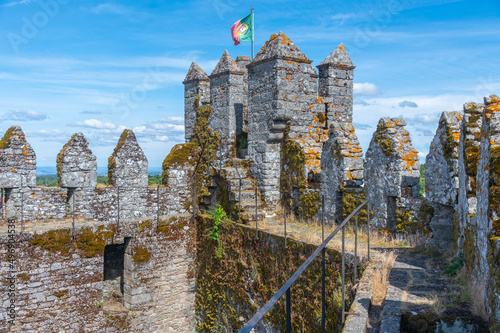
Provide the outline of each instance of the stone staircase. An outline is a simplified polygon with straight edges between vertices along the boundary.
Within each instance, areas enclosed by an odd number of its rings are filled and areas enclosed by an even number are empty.
[[[249,170],[243,167],[244,163],[244,159],[234,158],[234,162],[238,168],[237,171],[230,161],[231,166],[226,166],[222,168],[222,176],[219,176],[219,168],[214,168],[211,170],[212,176],[212,183],[208,185],[209,194],[203,198],[203,203],[200,208],[203,210],[208,211],[216,207],[219,198],[217,198],[218,188],[223,180],[227,181],[229,196],[229,200],[234,206],[234,211],[238,212],[239,205],[241,208],[241,215],[243,223],[254,222],[256,213],[255,210],[255,180],[251,178]],[[265,217],[259,192],[258,191],[257,208],[257,217],[260,222]],[[238,176],[238,171],[241,178],[241,200],[239,188],[240,179]]]
[[[255,187],[255,180],[250,177],[250,172],[242,167],[243,163],[243,159],[234,158],[234,163],[238,166],[238,170],[232,166],[222,167],[225,172],[225,176],[229,186],[229,200],[235,205],[235,209],[238,210],[239,205],[241,208],[241,214],[244,221],[252,222],[255,221],[255,194],[256,196]],[[262,210],[262,206],[259,193],[257,192],[258,197],[257,202],[258,207],[257,216],[258,220],[264,220],[265,213]],[[238,171],[241,178],[241,199],[240,196],[240,190],[239,186],[240,180],[238,176]]]

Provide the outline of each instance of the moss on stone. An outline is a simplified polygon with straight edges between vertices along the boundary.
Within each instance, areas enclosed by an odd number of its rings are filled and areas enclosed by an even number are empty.
[[[167,156],[164,160],[162,164],[162,184],[167,186],[168,182],[169,172],[171,167],[181,167],[187,164],[194,166],[195,162],[194,152],[197,146],[193,141],[192,143],[179,144],[175,145]]]
[[[210,183],[211,177],[208,171],[209,166],[208,163],[207,151],[208,147],[206,146],[202,153],[201,149],[202,149],[204,145],[209,144],[210,156],[211,161],[213,161],[219,148],[220,142],[220,134],[209,127],[209,118],[212,112],[212,108],[211,105],[200,105],[199,102],[200,98],[197,94],[193,103],[194,108],[196,112],[196,118],[191,139],[191,141],[197,145],[197,148],[194,152],[195,161],[199,161],[198,167],[196,170],[196,177],[197,203],[201,203],[204,197],[210,195],[206,184]]]
[[[97,232],[94,232],[90,227],[86,227],[79,230],[74,239],[71,238],[71,229],[65,229],[51,230],[44,233],[35,233],[30,241],[31,245],[42,248],[52,253],[56,253],[65,256],[69,256],[75,252],[88,258],[94,257],[97,255],[104,255],[105,239],[113,238],[116,232],[116,227],[114,224],[106,227],[102,225],[98,227]]]
[[[472,272],[474,268],[475,256],[476,249],[475,248],[475,244],[474,233],[472,230],[471,226],[467,226],[464,231],[464,240],[463,251],[465,259],[465,263],[468,271]]]
[[[364,192],[352,189],[348,189],[342,188],[342,218],[344,219],[348,217],[359,205],[366,201],[366,196]],[[367,220],[368,212],[365,207],[358,211],[358,222],[361,226],[361,224],[366,224]],[[373,212],[370,212],[371,216],[373,216]]]
[[[132,257],[135,263],[145,263],[149,261],[151,255],[147,247],[143,245],[142,245],[135,247],[133,256]]]
[[[321,201],[321,197],[319,193],[314,191],[309,191],[308,193],[302,193],[299,197],[299,214],[308,219],[310,219],[315,216],[318,212],[322,205]]]
[[[16,128],[16,126],[11,126],[6,132],[0,141],[0,149],[10,148],[10,138],[12,137],[13,133]]]
[[[397,225],[395,227],[398,232],[402,232],[410,234],[428,234],[432,231],[430,227],[430,223],[434,213],[434,207],[424,204],[420,206],[417,216],[414,216],[411,211],[404,209],[403,210],[399,209],[396,210]]]
[[[392,139],[389,135],[388,137],[387,129],[384,124],[379,124],[377,125],[377,129],[375,135],[375,143],[377,143],[380,147],[383,152],[386,156],[391,156],[393,153],[394,147]]]
[[[283,143],[281,155],[282,154],[281,172],[280,175],[280,189],[285,192],[291,193],[295,186],[301,192],[306,188],[306,178],[304,174],[305,154],[299,143],[288,139]]]
[[[325,113],[320,112],[319,114],[318,112],[318,119],[320,123],[324,123],[326,121],[326,117]]]
[[[495,213],[497,217],[500,216],[500,146],[493,146],[490,148],[489,167],[489,200],[490,210]],[[495,236],[500,237],[500,220],[496,219],[493,223],[493,229]]]
[[[117,153],[125,143],[126,138],[130,131],[132,130],[128,129],[125,129],[122,133],[116,147],[115,146],[114,150],[112,154],[108,159],[108,172],[109,184],[111,185],[115,183],[114,178],[114,173],[116,169],[116,161]]]
[[[285,251],[283,237],[261,232],[255,238],[255,229],[224,221],[220,223],[219,234],[220,244],[207,238],[206,232],[214,223],[210,215],[200,215],[198,219],[198,236],[197,262],[199,266],[196,272],[196,300],[197,332],[237,332],[255,311],[266,302],[317,247],[317,246],[296,241],[289,238],[287,242],[286,256],[279,255]],[[314,260],[291,290],[292,300],[293,332],[301,332],[305,327],[308,332],[321,331],[319,318],[321,318],[321,288],[315,288],[321,276],[321,260]],[[331,332],[341,331],[341,302],[340,257],[339,252],[327,248],[326,253],[326,278],[327,316],[326,331]],[[264,320],[282,333],[285,329],[285,303],[281,300],[270,311]],[[347,266],[346,285],[352,285],[352,268]],[[350,307],[354,294],[347,287],[346,306]],[[220,246],[223,257],[217,257],[216,253]]]
[[[454,151],[459,145],[459,141],[455,139],[455,132],[451,125],[452,124],[444,124],[445,120],[443,119],[440,125],[445,127],[445,132],[446,136],[441,138],[441,142],[443,149],[443,153],[445,158],[448,163],[453,159],[458,159],[458,151]],[[450,171],[452,171],[452,165],[450,165]]]

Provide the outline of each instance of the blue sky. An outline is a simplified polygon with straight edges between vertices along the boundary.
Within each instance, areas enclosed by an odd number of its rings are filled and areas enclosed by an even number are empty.
[[[98,166],[104,168],[123,128],[133,128],[152,167],[159,167],[172,146],[183,141],[183,80],[191,61],[196,61],[209,75],[225,49],[234,57],[250,53],[250,43],[233,46],[229,28],[233,23],[249,13],[251,4],[255,9],[256,52],[272,33],[283,30],[317,66],[341,41],[345,44],[355,66],[355,94],[354,121],[364,152],[381,116],[403,116],[421,158],[425,157],[442,111],[459,110],[466,101],[481,102],[483,97],[493,93],[500,94],[500,4],[497,0],[455,1],[450,0],[326,1],[248,1],[240,0],[190,1],[2,0],[0,4],[0,130],[1,136],[11,125],[20,125],[36,152],[38,166],[55,166],[56,155],[72,134],[80,131],[84,133],[98,159]]]

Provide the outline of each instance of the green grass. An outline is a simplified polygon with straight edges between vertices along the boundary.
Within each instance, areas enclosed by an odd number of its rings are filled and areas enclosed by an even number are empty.
[[[419,196],[422,198],[425,192],[425,164],[421,164],[420,167],[420,172],[419,189]]]

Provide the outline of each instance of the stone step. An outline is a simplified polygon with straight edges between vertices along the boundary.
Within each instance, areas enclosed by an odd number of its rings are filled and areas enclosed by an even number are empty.
[[[241,202],[241,205],[242,211],[251,212],[255,212],[255,199],[251,200],[253,201],[245,201]],[[262,203],[259,200],[257,203],[257,208],[260,212]]]
[[[253,189],[253,183],[251,179],[245,178],[246,179],[242,179],[241,186],[241,190],[244,191],[249,191]],[[229,180],[231,192],[232,191],[238,191],[239,187],[239,179],[231,179]]]
[[[246,170],[242,168],[238,168],[238,173],[234,167],[226,167],[222,169],[226,171],[226,175],[228,179],[239,179],[238,174],[239,171],[239,174],[242,179],[247,177],[247,175],[248,175]]]
[[[246,215],[248,217],[249,221],[250,222],[255,221],[255,211],[251,212],[252,211],[242,211],[242,214]],[[264,220],[265,216],[265,213],[263,212],[257,212],[258,221],[260,221]]]
[[[244,202],[251,202],[253,201],[255,205],[255,191],[243,191],[242,189],[241,194],[241,201]],[[240,201],[239,192],[238,190],[234,191],[231,191],[229,197],[230,200],[236,202]]]

